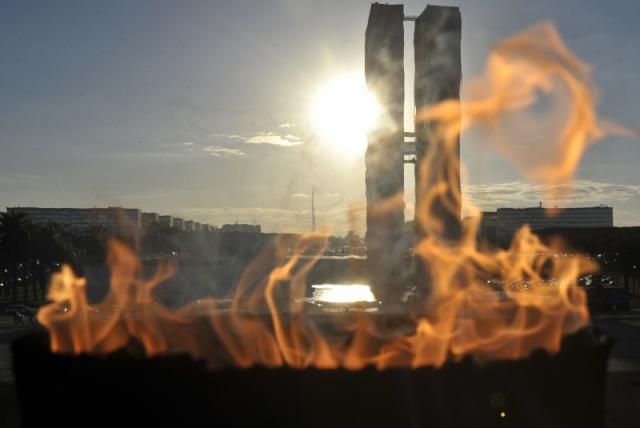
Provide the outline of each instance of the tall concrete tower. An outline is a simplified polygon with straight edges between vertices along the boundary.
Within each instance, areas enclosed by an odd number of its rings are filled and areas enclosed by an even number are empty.
[[[459,99],[461,76],[461,16],[458,7],[429,6],[417,17],[404,17],[403,5],[376,4],[371,6],[365,41],[365,71],[368,88],[375,94],[384,112],[384,120],[369,134],[366,158],[367,234],[368,274],[376,295],[384,301],[396,301],[408,284],[408,265],[405,260],[407,243],[404,222],[404,81],[403,53],[404,49],[403,20],[415,20],[414,46],[415,54],[415,106],[417,112],[446,99]],[[459,138],[455,141],[454,156],[446,160],[443,141],[433,137],[437,132],[437,123],[416,121],[415,136],[416,219],[427,209],[432,219],[443,225],[439,233],[441,238],[454,241],[460,237],[461,229],[460,215]],[[446,175],[447,190],[426,207],[425,197],[443,175]],[[428,291],[428,274],[419,262],[415,284]],[[431,233],[416,220],[416,233],[418,240]],[[428,156],[431,161],[428,168],[420,167]]]
[[[414,45],[415,61],[415,76],[414,93],[416,112],[447,99],[460,99],[461,68],[461,16],[459,8],[428,5],[415,21]],[[416,218],[426,193],[432,188],[437,173],[433,170],[445,167],[441,140],[433,138],[437,123],[416,121],[416,166],[415,170],[416,192]],[[447,192],[429,207],[431,215],[439,219],[444,225],[443,238],[454,240],[459,237],[461,230],[460,216],[461,210],[459,197],[460,189],[459,168],[460,150],[459,137],[456,143],[457,157],[452,163],[447,163],[447,167],[452,174],[447,174]],[[433,158],[430,169],[419,168],[428,151]],[[418,239],[427,233],[416,220],[416,231]]]
[[[366,240],[368,259],[368,274],[377,297],[391,301],[401,288],[404,251],[404,205],[403,198],[404,184],[403,143],[404,121],[404,35],[403,26],[404,14],[403,5],[390,5],[373,3],[371,7],[365,38],[365,72],[368,89],[376,96],[384,112],[385,120],[380,121],[379,126],[368,134],[368,145],[365,158],[366,170],[367,226]]]

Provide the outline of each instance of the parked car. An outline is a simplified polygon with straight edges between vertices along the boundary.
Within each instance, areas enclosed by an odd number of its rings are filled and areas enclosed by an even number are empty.
[[[17,324],[21,324],[25,322],[33,322],[37,313],[37,309],[20,304],[12,304],[5,307],[5,313],[14,316],[14,322]]]

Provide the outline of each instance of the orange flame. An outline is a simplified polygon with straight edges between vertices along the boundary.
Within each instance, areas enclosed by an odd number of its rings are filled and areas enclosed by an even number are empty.
[[[570,180],[586,147],[604,134],[605,127],[597,123],[587,67],[568,51],[551,25],[544,23],[499,44],[488,59],[488,84],[476,90],[474,97],[461,103],[448,100],[418,113],[418,120],[430,121],[433,145],[421,167],[430,172],[422,177],[436,177],[435,184],[423,189],[426,196],[416,210],[426,236],[414,249],[426,268],[433,291],[417,314],[394,317],[364,312],[336,317],[308,312],[304,304],[307,276],[326,247],[327,237],[317,232],[300,238],[293,256],[276,240],[244,270],[230,306],[214,299],[206,299],[172,310],[153,300],[153,288],[172,274],[173,267],[162,264],[153,278],[143,279],[141,263],[126,245],[110,241],[108,263],[112,273],[110,293],[94,309],[87,304],[84,279],[76,277],[68,266],[53,277],[48,296],[52,303],[39,310],[38,319],[50,332],[52,351],[72,353],[106,353],[125,346],[133,338],[142,344],[147,355],[168,352],[188,352],[196,358],[206,359],[213,368],[231,364],[246,368],[252,365],[359,369],[370,364],[379,368],[435,366],[470,355],[480,361],[523,358],[538,348],[557,352],[562,338],[589,323],[585,291],[577,286],[578,276],[597,267],[583,257],[555,257],[565,252],[560,243],[546,245],[526,227],[518,232],[507,250],[479,248],[476,240],[478,221],[467,225],[458,241],[445,238],[443,226],[431,212],[432,204],[448,207],[453,214],[462,195],[452,194],[448,184],[457,179],[458,165],[455,143],[460,132],[474,124],[481,124],[497,134],[498,149],[523,170],[526,177],[548,183]],[[567,110],[558,132],[553,132],[553,157],[527,164],[504,139],[503,122],[512,114],[528,115],[540,91],[564,99]],[[554,89],[559,83],[566,90],[558,92]]]

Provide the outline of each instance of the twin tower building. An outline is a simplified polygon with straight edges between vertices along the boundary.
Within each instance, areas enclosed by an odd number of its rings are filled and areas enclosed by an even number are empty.
[[[429,186],[429,171],[421,171],[420,165],[427,151],[437,151],[437,141],[429,141],[429,122],[415,123],[415,134],[405,132],[404,21],[415,21],[414,40],[415,77],[414,84],[415,112],[446,99],[459,99],[461,76],[461,16],[458,7],[429,6],[417,17],[405,17],[403,5],[375,4],[371,6],[365,38],[365,73],[368,88],[377,98],[385,114],[377,127],[369,133],[365,160],[366,172],[368,273],[377,297],[386,300],[395,300],[399,291],[404,290],[408,280],[407,241],[404,213],[404,162],[415,162],[416,204],[417,208],[424,191],[418,191],[419,186]],[[459,178],[447,184],[453,192],[460,192]],[[443,218],[454,229],[461,219]],[[415,142],[405,143],[405,138],[414,136]],[[443,216],[450,215],[450,210],[442,208]],[[419,236],[424,233],[416,226],[415,233]]]

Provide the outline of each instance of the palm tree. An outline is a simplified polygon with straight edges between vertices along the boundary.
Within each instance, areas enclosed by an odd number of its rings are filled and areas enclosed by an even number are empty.
[[[75,248],[71,242],[72,236],[66,227],[63,225],[49,223],[39,225],[33,228],[33,232],[31,236],[31,245],[30,252],[31,266],[33,270],[34,292],[36,299],[40,299],[44,297],[50,274],[57,264],[64,262],[68,262],[75,258]]]
[[[31,236],[34,227],[25,214],[21,213],[10,212],[0,214],[0,263],[7,270],[9,282],[11,289],[11,300],[15,301],[17,297],[17,290],[19,283],[23,281],[19,273],[26,265],[30,258],[32,247]]]

